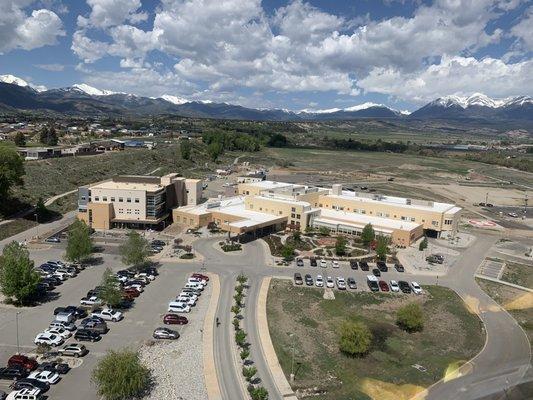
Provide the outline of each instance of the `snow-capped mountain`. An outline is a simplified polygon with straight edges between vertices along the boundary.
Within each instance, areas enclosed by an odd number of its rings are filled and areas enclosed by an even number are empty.
[[[304,119],[318,119],[322,120],[333,119],[343,119],[366,118],[397,118],[403,116],[402,112],[391,108],[385,105],[371,102],[366,102],[364,103],[344,108],[319,109],[315,110],[311,109],[304,109],[297,112],[297,115]]]
[[[187,99],[172,95],[168,95],[166,94],[159,97],[162,99],[173,104],[178,105],[184,104],[190,102]]]
[[[107,96],[117,94],[124,94],[126,93],[112,92],[114,91],[105,90],[101,90],[91,86],[84,83],[80,83],[82,84],[75,84],[68,89],[76,90],[82,92],[91,96]]]
[[[13,75],[8,74],[4,75],[0,75],[0,82],[16,85],[22,87],[26,87],[31,88],[39,92],[47,90],[48,89],[44,86],[40,85],[31,85],[26,81],[21,78],[15,76]]]

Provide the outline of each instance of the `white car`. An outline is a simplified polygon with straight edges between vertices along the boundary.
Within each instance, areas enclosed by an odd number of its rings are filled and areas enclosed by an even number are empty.
[[[342,277],[337,277],[336,280],[337,288],[340,290],[346,290],[346,283],[344,278]]]
[[[64,340],[61,336],[50,333],[44,332],[42,332],[37,335],[34,341],[35,345],[43,345],[58,346],[62,344],[63,344]]]
[[[203,286],[204,288],[207,284],[207,281],[203,279],[194,277],[190,277],[188,280],[188,283],[195,283]]]
[[[95,305],[98,306],[102,304],[102,300],[100,299],[96,296],[93,296],[89,297],[85,297],[80,300],[80,304],[83,305],[91,306]]]
[[[55,384],[59,382],[60,378],[59,374],[55,372],[46,370],[42,371],[35,371],[31,373],[28,377],[30,379],[35,379],[41,382],[49,384]]]
[[[71,332],[77,329],[75,324],[73,322],[59,321],[55,320],[50,323],[49,328],[50,329],[60,328]]]
[[[124,289],[132,288],[137,290],[140,294],[141,293],[144,291],[143,285],[139,284],[140,283],[136,283],[134,284],[129,284],[125,286],[124,285]]]
[[[68,330],[64,328],[60,327],[50,327],[43,332],[48,333],[54,334],[63,338],[64,339],[66,339],[72,336],[72,333]]]
[[[191,292],[183,292],[183,291],[177,296],[180,297],[184,297],[188,298],[193,299],[196,301],[198,298],[199,297],[195,294]]]
[[[399,287],[398,283],[394,280],[390,280],[390,288],[392,292],[399,292]]]
[[[333,260],[332,263],[332,267],[335,268],[339,268],[339,262],[337,260]]]
[[[151,281],[155,280],[155,276],[149,273],[145,272],[141,272],[136,275],[135,278],[146,278]]]
[[[52,276],[59,278],[62,282],[63,281],[67,280],[69,276],[65,273],[60,272],[57,270],[52,273]]]
[[[188,313],[191,311],[191,307],[188,305],[182,302],[175,301],[171,301],[168,306],[168,312],[184,313]]]
[[[324,259],[320,260],[320,267],[326,268],[327,267],[327,263],[326,260],[322,260]]]
[[[42,398],[40,394],[42,390],[35,388],[31,389],[27,388],[24,388],[20,390],[13,391],[4,399],[7,400],[38,400]]]
[[[90,314],[93,316],[99,317],[107,321],[111,321],[115,322],[119,321],[124,318],[122,312],[114,310],[110,308],[104,308],[106,309],[96,310]]]
[[[413,281],[414,282],[411,282],[412,289],[414,293],[418,295],[422,294],[422,290],[419,284],[418,283]]]
[[[176,299],[177,302],[181,302],[186,304],[190,306],[194,306],[196,304],[196,300],[189,297],[183,296],[178,296]]]
[[[334,288],[335,284],[333,278],[329,276],[326,279],[326,287],[330,288]]]
[[[317,275],[315,282],[315,285],[318,287],[323,287],[324,285],[323,277],[321,275]]]

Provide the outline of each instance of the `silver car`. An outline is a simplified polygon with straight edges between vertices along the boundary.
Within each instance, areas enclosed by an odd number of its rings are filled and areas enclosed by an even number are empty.
[[[168,328],[164,327],[158,327],[160,328],[155,329],[153,333],[153,338],[156,339],[167,339],[174,340],[179,338],[179,336],[180,336],[178,332]]]

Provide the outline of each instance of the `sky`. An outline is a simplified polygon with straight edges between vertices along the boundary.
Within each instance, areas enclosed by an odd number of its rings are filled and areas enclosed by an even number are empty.
[[[466,96],[478,92],[497,98],[533,94],[533,1],[519,0],[290,0],[0,0],[0,74],[13,74],[33,84],[54,88],[83,83],[102,89],[153,97],[171,95],[190,100],[206,100],[239,104],[246,107],[319,110],[350,107],[367,102],[383,104],[399,110],[413,110],[436,98],[448,95]]]

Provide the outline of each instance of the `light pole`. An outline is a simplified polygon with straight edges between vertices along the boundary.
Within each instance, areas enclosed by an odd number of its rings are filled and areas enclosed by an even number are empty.
[[[291,339],[291,351],[292,355],[291,360],[291,365],[290,382],[293,383],[294,383],[294,377],[295,379],[294,370],[294,358],[295,354],[294,337],[294,333],[288,333],[288,334]]]
[[[17,346],[17,354],[20,354],[19,334],[19,330],[18,319],[20,312],[16,312],[16,328]]]

